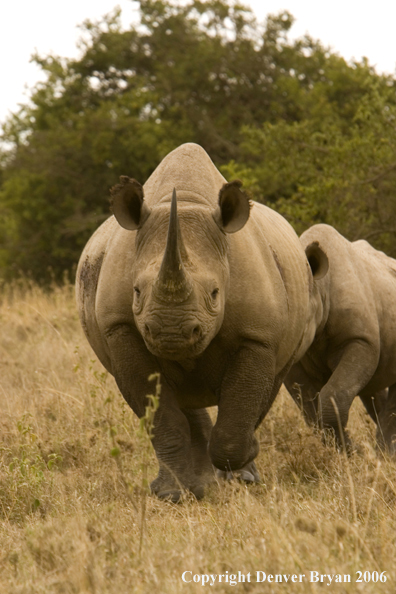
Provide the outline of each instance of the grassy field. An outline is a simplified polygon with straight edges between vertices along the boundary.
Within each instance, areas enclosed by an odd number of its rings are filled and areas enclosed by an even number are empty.
[[[145,472],[152,481],[158,468],[148,439],[139,432],[139,422],[122,399],[112,378],[103,370],[83,337],[75,310],[73,288],[68,286],[47,295],[37,288],[9,289],[1,296],[0,369],[0,590],[1,594],[71,593],[202,593],[202,575],[223,575],[222,582],[203,586],[213,592],[313,593],[318,592],[394,594],[396,585],[396,464],[375,451],[374,426],[356,400],[351,413],[350,430],[361,451],[348,459],[322,443],[302,421],[299,412],[285,391],[281,393],[259,431],[261,450],[257,463],[264,483],[250,488],[235,482],[212,485],[201,503],[188,498],[176,506],[145,495]],[[296,582],[256,582],[256,573],[305,576]],[[310,582],[311,573],[349,575],[351,583]],[[231,586],[231,575],[244,574],[246,581]],[[373,583],[383,571],[386,581]],[[197,574],[199,582],[189,581]]]

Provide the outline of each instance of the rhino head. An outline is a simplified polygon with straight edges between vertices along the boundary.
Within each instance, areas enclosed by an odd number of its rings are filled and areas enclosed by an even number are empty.
[[[135,322],[149,351],[159,357],[174,360],[183,360],[197,357],[205,350],[222,325],[229,277],[227,233],[234,233],[243,227],[249,218],[250,208],[249,200],[240,190],[241,182],[237,181],[224,184],[220,191],[216,209],[205,204],[182,201],[178,209],[177,193],[174,189],[171,200],[162,200],[150,209],[144,199],[143,187],[131,178],[121,177],[121,183],[112,189],[112,207],[114,215],[121,226],[129,230],[136,230],[136,257],[133,267],[133,311]]]

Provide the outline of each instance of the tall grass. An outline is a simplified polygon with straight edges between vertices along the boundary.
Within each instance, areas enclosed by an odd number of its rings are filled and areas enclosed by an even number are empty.
[[[67,593],[158,593],[202,592],[202,583],[184,583],[182,573],[224,575],[251,573],[251,583],[205,585],[214,592],[286,592],[290,594],[327,591],[326,585],[308,582],[256,583],[256,570],[271,574],[350,574],[352,583],[334,583],[327,589],[339,593],[394,593],[396,589],[396,464],[375,451],[374,426],[356,400],[351,412],[350,431],[361,452],[348,458],[323,445],[320,440],[304,423],[286,391],[282,391],[259,431],[261,450],[257,463],[264,483],[253,487],[235,483],[213,483],[201,503],[189,498],[176,506],[144,495],[145,472],[152,481],[158,468],[154,456],[139,432],[139,423],[118,392],[113,379],[100,366],[82,334],[77,317],[72,286],[55,289],[49,294],[34,286],[5,289],[0,306],[0,592],[6,594]],[[356,572],[387,572],[385,583],[356,583]]]

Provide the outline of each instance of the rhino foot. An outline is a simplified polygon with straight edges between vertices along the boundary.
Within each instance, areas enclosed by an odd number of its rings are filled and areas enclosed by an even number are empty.
[[[254,462],[251,462],[240,469],[233,471],[223,471],[219,469],[215,469],[217,478],[229,481],[235,479],[249,484],[262,482]]]

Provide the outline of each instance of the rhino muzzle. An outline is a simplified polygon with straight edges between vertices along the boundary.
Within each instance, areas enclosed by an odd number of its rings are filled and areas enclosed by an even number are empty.
[[[147,348],[155,355],[160,357],[172,359],[185,358],[189,358],[200,354],[204,335],[202,327],[196,318],[184,323],[180,326],[176,324],[172,327],[163,328],[159,321],[155,320],[150,320],[145,322],[143,331],[143,335]]]

